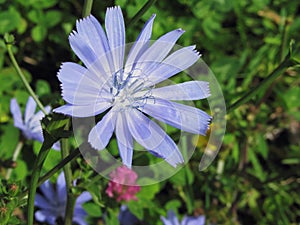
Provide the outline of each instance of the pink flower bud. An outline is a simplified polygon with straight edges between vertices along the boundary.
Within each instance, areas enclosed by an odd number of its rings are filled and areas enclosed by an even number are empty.
[[[111,179],[106,190],[107,195],[112,198],[117,198],[115,199],[119,202],[123,200],[124,201],[137,200],[136,193],[140,191],[140,187],[136,183],[137,178],[137,174],[133,171],[125,166],[121,166],[115,170],[110,174]]]

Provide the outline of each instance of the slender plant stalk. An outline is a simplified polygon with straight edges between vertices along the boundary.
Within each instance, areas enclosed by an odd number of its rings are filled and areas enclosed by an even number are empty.
[[[61,169],[67,164],[78,158],[81,154],[80,153],[79,148],[77,148],[74,150],[65,158],[55,166],[43,176],[40,178],[37,184],[37,186],[40,186],[42,184],[56,173]],[[18,196],[19,200],[20,200],[27,196],[29,191],[28,189],[24,191]]]
[[[72,225],[72,220],[73,216],[74,206],[76,198],[72,193],[73,183],[72,174],[71,165],[72,164],[68,163],[63,168],[65,176],[67,196],[67,201],[65,211],[65,225]],[[61,151],[62,159],[65,159],[70,153],[70,148],[69,144],[68,139],[64,138],[62,139],[61,140]],[[67,130],[69,128],[69,124],[67,124],[66,126]]]
[[[17,72],[17,73],[21,79],[25,87],[29,93],[33,98],[42,112],[46,115],[47,113],[41,102],[39,100],[35,93],[30,86],[24,75],[17,62],[13,54],[12,49],[12,44],[10,43],[8,43],[6,44],[8,53],[12,63],[14,67]]]
[[[19,141],[15,149],[13,154],[12,161],[16,161],[24,144],[24,142],[23,141]],[[6,173],[5,179],[6,177],[7,181],[10,177],[13,169],[11,168],[9,168]]]
[[[72,221],[74,209],[76,198],[72,192],[73,185],[71,165],[70,163],[66,164],[65,163],[64,169],[66,185],[67,195],[67,201],[65,215],[65,220],[64,224],[67,225],[72,225]],[[65,159],[70,153],[70,147],[69,149],[68,139],[62,139],[61,144],[62,150],[61,148],[62,158]],[[85,0],[84,3],[82,16],[85,17],[89,16],[91,13],[92,8],[93,0]],[[70,125],[66,125],[67,128]]]
[[[42,167],[48,153],[55,141],[48,135],[49,139],[49,140],[45,141],[42,146],[40,150],[37,158],[34,164],[30,185],[27,203],[28,205],[28,210],[27,214],[28,218],[28,225],[32,225],[33,223],[34,207],[34,200],[37,187],[37,184]],[[24,75],[17,62],[12,51],[12,43],[6,43],[8,53],[13,65],[21,79],[25,87],[29,93],[33,98],[42,112],[46,115],[47,115],[47,113],[45,109],[30,86]],[[17,151],[16,154],[17,156]]]
[[[67,201],[65,211],[65,219],[64,224],[67,225],[72,225],[72,222],[74,209],[76,198],[72,192],[73,184],[72,174],[71,165],[72,164],[68,163],[64,165],[65,183],[66,181]],[[61,142],[61,147],[62,159],[65,159],[70,154],[70,150],[69,146],[68,139],[62,139]],[[83,17],[86,17],[91,14],[93,0],[85,0],[84,3],[83,10],[83,14],[82,12]],[[67,123],[66,128],[70,127]]]
[[[27,217],[28,223],[26,224],[30,225],[33,225],[34,205],[34,201],[38,182],[41,170],[44,162],[52,146],[57,140],[54,140],[51,135],[47,135],[44,142],[35,161],[33,168],[32,175],[30,182],[28,198],[27,202],[28,206]]]
[[[148,0],[145,4],[134,16],[128,23],[127,26],[129,27],[136,23],[144,14],[156,1],[157,0]]]
[[[81,155],[79,148],[77,148],[74,150],[66,157],[54,167],[43,176],[42,176],[38,182],[38,185],[40,185],[50,178],[51,177],[57,172],[61,169],[66,165],[76,159]]]
[[[91,13],[93,2],[93,0],[85,0],[84,2],[83,11],[82,13],[83,17],[86,17],[90,15]]]
[[[185,179],[184,194],[188,212],[188,214],[192,214],[194,207],[194,200],[193,193],[191,187],[189,183],[187,169],[183,168],[185,173],[184,172]],[[187,151],[188,153],[188,148],[187,137],[184,135],[183,134],[181,142],[182,140],[181,148],[184,156],[184,160],[188,160],[188,156]],[[189,166],[188,162],[184,167],[189,167]]]
[[[28,225],[33,225],[34,203],[34,199],[38,183],[40,172],[42,168],[43,163],[51,147],[55,142],[52,143],[51,146],[43,147],[46,146],[44,142],[40,151],[33,170],[32,178],[30,184],[28,199]],[[71,194],[71,188],[70,184],[72,183],[72,179],[71,168],[66,169],[66,183],[69,187],[69,189],[67,185],[68,194],[68,198],[67,207],[66,213],[69,215],[66,215],[65,224],[72,224],[72,219],[73,209],[72,205],[74,205],[75,201],[72,196],[70,198],[69,191]],[[30,87],[24,76],[21,76],[24,84],[39,106],[44,113],[47,114],[41,103],[40,103],[35,94]],[[84,17],[88,16],[91,12],[93,0],[86,0],[84,4],[83,15]],[[22,74],[22,72],[18,66],[14,57],[13,56],[11,49],[10,50],[10,56],[19,74]],[[64,158],[69,154],[68,150],[64,151]],[[65,167],[70,161],[70,159],[67,160],[64,165]],[[65,144],[63,140],[62,146],[63,148],[67,141],[65,139]],[[12,48],[9,44],[8,48]]]
[[[279,66],[273,71],[259,84],[258,85],[247,92],[239,99],[234,103],[227,108],[227,113],[229,113],[237,108],[247,102],[260,92],[263,89],[273,82],[274,80],[282,74],[284,70],[290,66],[294,65],[296,63],[290,58],[290,54],[288,54]]]
[[[287,40],[288,36],[288,29],[289,27],[288,22],[286,17],[283,17],[283,27],[281,41],[281,46],[280,48],[281,56],[280,60],[283,60],[284,58],[286,46],[288,39]]]
[[[82,183],[77,186],[78,187],[87,188],[91,186],[95,183],[103,178],[102,176],[98,174],[99,175],[94,176],[88,183]]]

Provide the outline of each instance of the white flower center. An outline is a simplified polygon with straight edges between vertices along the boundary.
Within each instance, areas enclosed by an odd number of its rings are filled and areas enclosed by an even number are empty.
[[[134,71],[127,74],[126,75],[122,69],[113,74],[111,87],[110,91],[113,96],[113,106],[118,110],[124,110],[128,108],[142,108],[146,103],[148,99],[154,99],[152,95],[151,96],[151,91],[153,87],[145,87],[145,79]],[[142,95],[139,93],[143,93]]]

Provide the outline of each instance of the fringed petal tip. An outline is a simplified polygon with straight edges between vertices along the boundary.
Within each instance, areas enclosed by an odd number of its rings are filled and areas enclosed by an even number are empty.
[[[198,53],[198,49],[197,51],[196,49],[192,51],[200,58],[202,55],[202,53],[201,55],[199,51]]]
[[[211,95],[211,91],[209,82],[207,82],[207,90],[206,88],[207,92],[207,97],[210,97]]]
[[[167,156],[163,156],[154,151],[150,150],[147,151],[156,157],[159,158],[161,158],[167,162],[173,167],[176,168],[178,166],[183,164],[184,162],[184,160],[182,156],[181,155],[179,156],[180,155],[174,156],[177,158],[175,158],[171,156],[165,157]],[[175,152],[171,154],[176,154]]]
[[[165,161],[170,164],[173,168],[177,168],[178,166],[182,166],[184,164],[184,160],[176,162],[171,161],[173,160],[168,160],[168,158],[166,158]]]
[[[94,16],[91,15],[89,15],[80,19],[76,20],[76,28],[78,28],[78,26],[82,23],[83,23],[88,20],[89,20]]]
[[[79,35],[77,31],[76,30],[72,30],[72,31],[69,35],[68,37],[69,41]]]
[[[202,97],[207,98],[211,96],[211,91],[209,82],[205,81],[200,81],[205,84],[203,88],[203,85],[201,88],[203,92],[204,93],[206,94]]]
[[[65,62],[61,63],[61,64],[58,71],[56,75],[57,75],[58,79],[61,75],[61,71],[62,72],[64,66],[68,64],[70,62]]]
[[[172,167],[177,168],[177,166],[183,165],[184,164],[184,160],[182,156],[180,154],[180,157],[176,156],[175,155],[176,159],[175,161],[174,157],[169,157],[165,159]]]
[[[93,149],[97,151],[100,151],[105,149],[103,148],[99,148],[99,145],[93,140],[95,139],[92,139],[89,135],[88,140],[88,142]]]
[[[211,129],[211,125],[213,121],[213,117],[211,116],[210,115],[206,122],[206,125],[204,135],[206,136],[208,134],[208,130]]]
[[[67,115],[64,111],[63,108],[64,110],[63,106],[61,106],[52,110],[54,113],[55,113]]]
[[[93,140],[90,136],[89,134],[88,138],[88,142],[93,149],[95,150],[99,150],[97,146],[95,144]]]
[[[192,45],[185,48],[188,48],[199,58],[202,56],[198,50],[196,49],[196,45]]]
[[[121,10],[120,6],[114,6],[112,7],[108,7],[106,11],[106,13],[110,11],[117,11],[121,12]]]

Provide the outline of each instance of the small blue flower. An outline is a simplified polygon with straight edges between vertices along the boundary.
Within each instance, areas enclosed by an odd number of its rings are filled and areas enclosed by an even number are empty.
[[[35,114],[36,108],[36,103],[32,97],[30,96],[28,99],[26,106],[24,120],[23,122],[21,111],[19,106],[15,98],[11,99],[10,106],[10,110],[13,116],[14,120],[14,126],[20,129],[21,130],[24,137],[29,140],[36,140],[40,142],[44,141],[42,130],[41,121],[44,116],[45,116],[43,112],[39,111]],[[60,146],[58,142],[53,145],[53,149],[58,150],[60,150]],[[50,112],[51,108],[50,106],[46,106],[45,109],[46,113]]]
[[[205,218],[204,216],[192,217],[184,216],[180,224],[179,221],[174,212],[170,210],[168,213],[167,218],[161,217],[162,222],[163,220],[164,225],[205,225]]]
[[[200,57],[194,46],[184,47],[169,55],[179,37],[185,32],[181,29],[174,30],[162,36],[150,46],[150,42],[155,14],[147,21],[136,41],[131,48],[125,62],[125,29],[123,16],[120,7],[107,8],[105,22],[106,34],[99,22],[92,16],[79,20],[76,25],[77,31],[73,32],[69,37],[71,47],[86,67],[71,62],[63,63],[58,74],[62,89],[62,95],[67,104],[53,111],[75,117],[84,117],[95,116],[107,110],[106,114],[89,133],[88,141],[95,149],[102,150],[106,147],[115,131],[120,154],[123,164],[130,168],[132,164],[133,148],[133,140],[135,140],[146,149],[155,155],[163,158],[174,167],[178,164],[183,162],[183,158],[175,143],[158,124],[146,116],[146,114],[158,120],[185,131],[197,134],[205,135],[211,119],[209,115],[200,109],[174,102],[180,100],[195,100],[207,98],[210,94],[208,82],[198,81],[193,81],[156,88],[157,84],[171,77],[193,65]]]
[[[58,218],[64,219],[66,203],[66,195],[67,195],[65,179],[63,173],[61,173],[58,178],[56,183],[56,187],[48,180],[39,187],[43,195],[37,193],[35,199],[35,206],[39,207],[39,210],[35,212],[35,217],[37,221],[41,222],[45,222],[51,225],[55,225]],[[75,205],[74,211],[73,222],[74,222],[80,225],[86,225],[87,223],[85,220],[86,215],[87,215],[82,206],[82,204],[92,199],[91,193],[87,192],[83,192],[77,199]]]
[[[138,223],[139,221],[137,217],[132,214],[126,205],[122,205],[120,208],[120,212],[118,216],[119,221],[121,225],[133,225]]]

